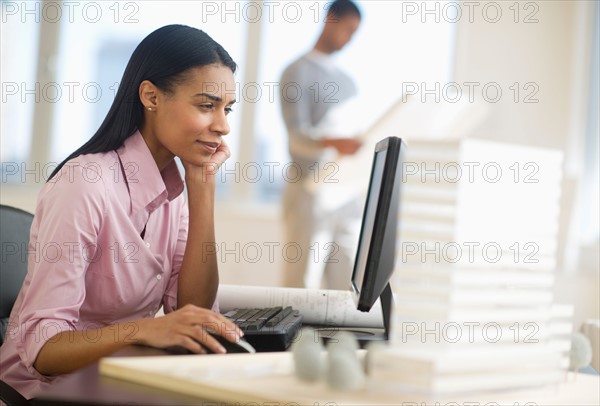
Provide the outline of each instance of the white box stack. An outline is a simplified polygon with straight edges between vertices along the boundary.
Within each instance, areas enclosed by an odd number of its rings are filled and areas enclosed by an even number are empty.
[[[553,291],[558,226],[562,155],[556,151],[477,140],[407,142],[396,272],[392,284],[395,296],[391,348],[374,356],[374,379],[426,392],[448,393],[541,385],[559,381],[568,365],[569,337],[571,330],[569,310],[553,307]]]

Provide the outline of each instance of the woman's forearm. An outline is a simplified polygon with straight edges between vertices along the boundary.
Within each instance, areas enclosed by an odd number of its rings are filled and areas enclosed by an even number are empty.
[[[101,358],[131,344],[140,344],[158,348],[165,348],[173,346],[180,346],[193,353],[205,353],[207,348],[214,353],[225,352],[223,346],[208,333],[207,328],[223,336],[234,343],[242,334],[235,324],[223,316],[210,310],[192,305],[187,305],[162,317],[143,319],[113,325],[98,329],[79,331],[68,331],[62,332],[49,339],[40,351],[34,364],[37,371],[45,375],[57,375],[71,372],[77,369],[97,361]]]
[[[94,362],[128,345],[143,343],[143,336],[142,332],[144,320],[123,323],[111,325],[103,328],[78,331],[64,331],[49,339],[40,351],[34,363],[35,369],[42,374],[50,376],[68,373]]]
[[[178,308],[190,304],[210,309],[216,298],[219,280],[215,238],[214,214],[215,182],[214,176],[204,173],[186,174],[186,183],[188,190],[189,220],[188,237],[178,281]]]

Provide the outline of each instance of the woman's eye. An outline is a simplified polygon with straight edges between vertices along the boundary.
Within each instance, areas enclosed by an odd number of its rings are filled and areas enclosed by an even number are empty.
[[[225,110],[226,115],[227,115],[233,112],[233,109],[230,107],[226,107]]]
[[[201,103],[200,108],[209,110],[213,108],[214,106],[211,104],[202,104]]]

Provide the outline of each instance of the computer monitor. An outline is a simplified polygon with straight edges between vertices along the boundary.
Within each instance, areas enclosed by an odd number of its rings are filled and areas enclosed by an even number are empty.
[[[396,251],[396,240],[400,194],[402,158],[404,150],[404,146],[401,139],[396,137],[389,137],[377,143],[375,149],[366,201],[364,209],[358,247],[351,282],[351,288],[359,310],[368,313],[379,297],[381,301],[386,340],[389,332],[390,315],[392,304],[392,292],[389,282],[394,270]]]

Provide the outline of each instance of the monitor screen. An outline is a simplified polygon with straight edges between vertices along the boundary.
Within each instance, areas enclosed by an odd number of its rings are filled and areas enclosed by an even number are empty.
[[[401,178],[400,174],[401,166],[401,155],[404,149],[401,139],[396,137],[389,137],[376,144],[367,196],[363,214],[361,229],[351,284],[358,310],[368,312],[373,305],[388,286],[389,281],[394,271],[395,253]]]

